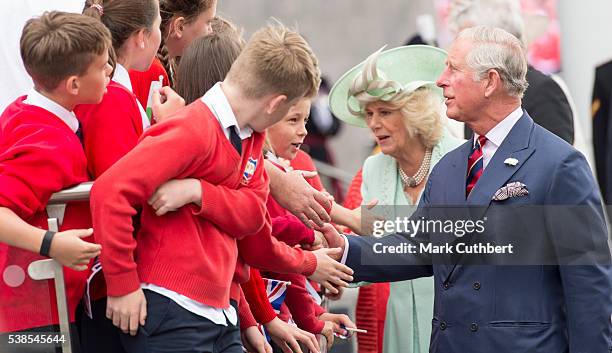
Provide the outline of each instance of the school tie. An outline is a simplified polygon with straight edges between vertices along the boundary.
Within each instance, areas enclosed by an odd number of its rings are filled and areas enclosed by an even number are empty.
[[[75,133],[76,135],[79,139],[82,145],[84,144],[83,137],[82,128],[80,122],[78,123],[78,127]]]
[[[239,155],[241,155],[242,149],[242,140],[236,131],[235,126],[231,126],[229,127],[230,133],[230,141],[237,151]]]
[[[483,135],[479,136],[474,145],[471,153],[468,159],[468,169],[466,181],[466,197],[469,195],[475,185],[482,174],[484,169],[482,148],[487,141],[486,137]]]

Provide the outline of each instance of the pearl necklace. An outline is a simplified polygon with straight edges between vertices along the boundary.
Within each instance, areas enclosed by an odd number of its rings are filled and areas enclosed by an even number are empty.
[[[419,168],[416,173],[412,176],[408,176],[402,169],[398,163],[398,168],[401,180],[404,186],[415,187],[419,185],[424,179],[427,175],[429,171],[431,162],[432,150],[431,148],[428,148],[425,153],[423,160]]]

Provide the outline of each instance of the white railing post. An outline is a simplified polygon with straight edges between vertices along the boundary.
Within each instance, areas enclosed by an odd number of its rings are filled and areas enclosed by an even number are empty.
[[[62,353],[72,353],[71,338],[69,326],[69,312],[67,300],[63,268],[57,261],[50,259],[46,259],[33,262],[28,266],[28,274],[34,280],[46,280],[53,279],[55,283],[55,290],[60,330],[62,337]],[[72,188],[61,191],[52,195],[47,206],[48,222],[48,230],[58,232],[64,218],[64,214],[67,203],[73,201],[88,201],[92,183],[88,182],[76,186]]]

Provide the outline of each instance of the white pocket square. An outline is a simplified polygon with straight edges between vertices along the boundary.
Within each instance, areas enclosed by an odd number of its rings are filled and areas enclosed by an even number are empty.
[[[497,190],[494,195],[492,199],[494,201],[501,201],[505,200],[509,198],[524,196],[530,194],[525,184],[518,182],[511,182]]]

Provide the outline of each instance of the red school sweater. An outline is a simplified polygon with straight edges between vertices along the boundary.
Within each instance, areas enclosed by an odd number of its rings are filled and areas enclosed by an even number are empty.
[[[268,300],[264,283],[259,271],[254,268],[250,268],[250,276],[248,281],[241,284],[241,287],[247,300],[249,301],[251,310],[258,323],[265,324],[277,316]],[[272,235],[276,238],[291,246],[298,244],[312,244],[314,240],[314,234],[313,230],[306,227],[294,215],[287,215],[282,217],[276,217],[272,219]]]
[[[136,101],[136,97],[129,89],[117,82],[111,81],[107,87],[107,92],[100,103],[76,106],[75,114],[80,121],[83,133],[83,143],[87,160],[87,169],[91,177],[95,180],[111,166],[128,152],[135,147],[143,131],[141,114]],[[90,283],[90,295],[92,300],[97,300],[106,297],[107,293],[106,285],[103,277],[99,272]]]
[[[27,223],[40,228],[47,229],[47,214],[45,208],[50,197],[54,193],[88,180],[86,169],[86,161],[79,139],[71,129],[58,117],[44,109],[23,103],[25,95],[9,105],[0,117],[0,207],[9,208]],[[0,243],[0,273],[5,274],[5,270],[11,266],[7,273],[14,275],[0,280],[0,332],[8,332],[50,325],[58,323],[54,286],[52,281],[32,281],[27,274],[27,267],[31,262],[43,259],[40,255]],[[88,271],[75,271],[64,268],[70,318],[74,322],[75,309],[84,291]],[[63,223],[60,230],[92,227],[87,201],[67,204]]]
[[[136,147],[110,168],[94,184],[91,201],[93,219],[98,238],[104,249],[101,258],[109,296],[123,296],[140,288],[140,282],[153,284],[169,289],[204,304],[219,308],[229,307],[229,292],[236,265],[237,253],[236,240],[259,231],[265,223],[265,200],[268,191],[261,152],[265,136],[256,132],[243,142],[243,153],[241,157],[225,136],[219,123],[209,109],[201,100],[197,100],[177,113],[174,117],[147,130]],[[169,179],[197,178],[201,180],[203,197],[201,209],[188,205],[158,218],[146,201],[160,185]],[[141,224],[135,240],[132,234],[132,217],[142,204]]]
[[[75,109],[75,114],[80,121],[83,134],[84,147],[87,159],[89,173],[95,179],[97,178],[127,153],[134,148],[143,132],[142,117],[137,104],[136,96],[125,87],[112,80],[107,87],[107,92],[99,104],[78,105]]]

